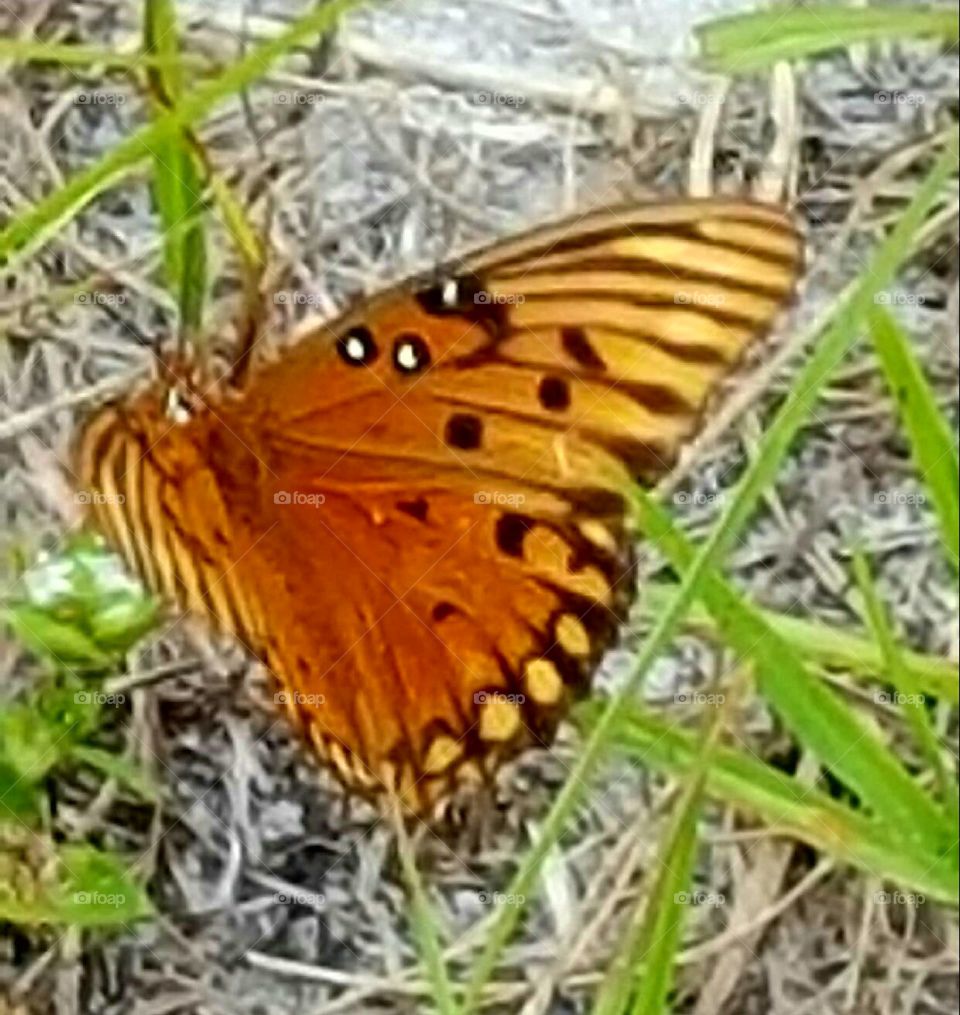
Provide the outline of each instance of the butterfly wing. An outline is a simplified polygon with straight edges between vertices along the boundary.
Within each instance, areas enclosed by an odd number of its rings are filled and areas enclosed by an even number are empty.
[[[361,305],[254,372],[242,396],[224,401],[191,431],[229,523],[237,559],[223,579],[254,618],[239,630],[279,676],[291,711],[346,783],[370,795],[386,788],[418,812],[427,810],[456,780],[481,777],[524,744],[547,741],[572,695],[584,687],[602,651],[611,643],[631,597],[631,537],[624,523],[624,490],[635,480],[650,485],[671,468],[680,447],[696,430],[712,391],[791,294],[801,267],[801,242],[789,218],[777,208],[720,200],[654,204],[581,217],[491,248],[426,280],[416,280]]]

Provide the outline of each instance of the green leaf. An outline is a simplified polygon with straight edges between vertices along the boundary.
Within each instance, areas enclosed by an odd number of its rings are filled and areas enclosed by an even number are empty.
[[[866,616],[882,650],[889,679],[898,689],[897,700],[927,761],[939,784],[942,804],[951,811],[953,826],[960,831],[960,812],[958,808],[957,787],[955,781],[949,778],[935,733],[925,706],[925,695],[903,666],[900,649],[876,589],[867,560],[860,549],[854,552],[853,568],[864,603]]]
[[[853,7],[843,4],[812,4],[795,7],[784,4],[767,10],[720,18],[695,28],[705,62],[713,69],[742,73],[758,70],[781,60],[796,59],[850,46],[855,44],[922,37],[940,37],[946,44],[958,39],[958,21],[956,11],[948,7],[938,9],[927,5],[910,5]]]
[[[947,557],[955,570],[960,566],[960,463],[950,424],[938,407],[934,393],[925,377],[908,336],[891,313],[881,306],[876,306],[870,316],[871,335],[889,386],[896,402],[901,421],[909,438],[914,461],[935,508]]]
[[[191,336],[199,336],[202,331],[203,310],[207,291],[207,252],[203,213],[205,206],[203,177],[187,127],[157,140],[154,147],[152,186],[156,204],[164,229],[164,253],[168,284],[177,295],[181,324]],[[144,48],[147,54],[164,56],[164,64],[149,68],[147,75],[156,116],[161,116],[180,102],[184,92],[183,68],[178,60],[180,49],[175,7],[173,0],[146,0],[144,11]]]

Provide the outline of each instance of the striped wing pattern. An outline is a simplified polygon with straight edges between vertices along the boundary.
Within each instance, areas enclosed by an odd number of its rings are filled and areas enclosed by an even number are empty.
[[[168,418],[163,384],[100,411],[80,435],[77,464],[102,530],[155,590],[239,636],[277,675],[289,713],[344,783],[367,797],[387,792],[426,814],[458,784],[491,776],[504,759],[529,743],[548,743],[572,696],[586,688],[601,655],[616,636],[633,593],[631,536],[624,518],[624,489],[631,482],[655,483],[699,426],[713,391],[791,295],[801,268],[801,241],[789,216],[776,207],[722,200],[653,203],[583,216],[507,241],[364,302],[251,373],[240,391],[213,390],[187,421]]]

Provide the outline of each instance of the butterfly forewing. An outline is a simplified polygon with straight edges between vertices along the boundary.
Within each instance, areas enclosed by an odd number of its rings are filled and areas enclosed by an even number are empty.
[[[716,386],[791,294],[801,265],[801,242],[788,216],[779,209],[722,199],[652,204],[579,217],[494,246],[425,281],[406,284],[361,304],[250,374],[240,392],[214,396],[189,420],[175,425],[165,418],[155,389],[89,424],[80,445],[79,468],[90,487],[133,495],[100,511],[106,532],[153,586],[241,636],[276,674],[290,712],[343,781],[363,794],[391,793],[425,813],[459,781],[483,778],[524,744],[548,742],[572,695],[585,688],[600,655],[615,636],[633,592],[631,536],[624,522],[624,490],[633,481],[652,483],[670,469],[683,442],[693,435]]]

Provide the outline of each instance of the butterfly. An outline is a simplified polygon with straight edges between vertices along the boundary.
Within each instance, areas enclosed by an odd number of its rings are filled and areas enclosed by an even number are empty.
[[[373,800],[396,799],[416,814],[434,813],[456,788],[487,782],[502,762],[528,745],[547,744],[575,696],[584,692],[602,654],[616,638],[634,593],[634,539],[626,514],[626,491],[635,483],[651,486],[668,473],[709,409],[712,392],[791,296],[802,267],[802,240],[790,215],[780,207],[720,198],[658,201],[587,214],[536,229],[371,297],[239,376],[215,382],[174,368],[130,395],[96,411],[78,433],[74,463],[99,528],[150,588],[240,639],[277,677],[277,700],[348,789]]]

